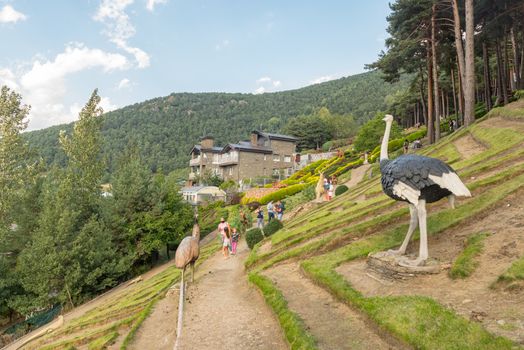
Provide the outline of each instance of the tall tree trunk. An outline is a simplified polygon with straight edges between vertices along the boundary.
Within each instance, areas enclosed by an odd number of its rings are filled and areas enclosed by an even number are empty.
[[[508,84],[507,69],[506,62],[508,61],[504,59],[507,57],[507,52],[505,42],[505,37],[502,46],[503,53],[501,50],[501,91],[503,99],[505,105],[509,103],[508,92]]]
[[[431,37],[432,65],[433,85],[435,112],[435,137],[434,141],[437,142],[440,138],[440,124],[441,112],[439,94],[438,71],[436,44],[436,4],[433,4],[432,8],[431,27]]]
[[[434,95],[433,89],[434,85],[433,80],[434,79],[433,74],[433,68],[431,50],[428,43],[427,51],[428,79],[428,109],[427,126],[429,141],[430,144],[433,144],[435,141],[435,129],[434,106],[434,102],[436,102],[438,103],[438,99],[434,101]]]
[[[512,26],[510,30],[510,36],[512,45],[513,53],[514,59],[513,57],[514,67],[515,81],[517,89],[519,89],[521,85],[521,79],[522,79],[520,71],[520,67],[521,63],[520,62],[522,58],[520,55],[520,52],[518,43],[516,39],[515,30],[515,26]]]
[[[503,75],[503,70],[502,65],[503,67],[500,45],[498,42],[495,44],[496,48],[497,72],[496,86],[497,88],[497,98],[495,104],[496,105],[500,105],[503,101],[503,82],[504,84]]]
[[[505,104],[509,104],[509,93],[507,92],[511,91],[511,82],[512,78],[510,73],[510,69],[508,53],[507,46],[507,37],[508,36],[504,35],[503,45],[504,55],[504,75],[506,78],[506,83],[504,91],[503,89],[503,94],[505,102]]]
[[[424,85],[424,80],[423,76],[422,67],[418,67],[420,68],[420,84],[419,88],[420,92],[420,100],[422,108],[423,123],[424,125],[428,125],[427,120],[427,110],[425,102]]]
[[[486,107],[487,111],[488,111],[492,109],[491,93],[491,85],[490,87],[491,81],[490,73],[489,58],[489,54],[487,44],[485,41],[482,44],[483,53],[484,83],[485,86],[484,89]]]
[[[457,102],[456,88],[455,77],[455,73],[453,68],[451,68],[451,73],[450,71],[452,87],[453,103],[453,110],[456,116],[457,117],[458,117]]]
[[[459,66],[458,77],[458,91],[459,111],[459,118],[457,118],[457,122],[460,126],[464,124],[464,95],[462,75],[460,72],[460,68]]]
[[[453,11],[454,22],[454,26],[455,46],[456,46],[458,70],[460,76],[459,79],[464,85],[465,79],[465,59],[462,38],[462,34],[460,20],[460,16],[458,6],[458,0],[451,0]],[[463,91],[465,86],[462,86]]]
[[[466,34],[465,63],[464,102],[464,125],[467,126],[471,125],[474,121],[475,97],[475,85],[474,42],[474,7],[473,0],[466,0],[465,3],[466,22],[465,20]]]

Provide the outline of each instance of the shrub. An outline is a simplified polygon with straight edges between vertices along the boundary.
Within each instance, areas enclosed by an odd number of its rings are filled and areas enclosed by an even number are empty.
[[[524,98],[524,90],[517,90],[514,92],[514,96],[517,100],[518,99]]]
[[[339,187],[338,185],[335,191],[335,196],[338,196],[346,192],[347,190],[348,192],[348,187],[345,185],[340,185]]]
[[[271,222],[266,225],[263,230],[265,235],[267,236],[271,236],[272,235],[282,228],[283,226],[282,222],[276,219],[272,220],[271,221]]]
[[[261,198],[260,198],[259,202],[262,204],[266,204],[270,202],[271,201],[275,201],[280,200],[288,196],[290,196],[301,191],[305,188],[306,184],[295,184],[297,185],[292,185],[266,195]]]
[[[263,240],[264,237],[262,231],[258,228],[252,228],[246,232],[246,241],[249,248],[252,249],[258,243]]]

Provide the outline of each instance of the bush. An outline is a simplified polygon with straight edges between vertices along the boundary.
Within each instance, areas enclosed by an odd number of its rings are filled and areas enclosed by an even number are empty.
[[[272,235],[282,228],[283,226],[282,222],[276,219],[272,220],[271,221],[271,222],[266,225],[263,230],[265,235],[267,236],[271,236]]]
[[[335,191],[335,196],[338,196],[346,192],[347,190],[348,192],[348,187],[345,185],[340,185],[339,187],[338,185]]]
[[[264,237],[262,231],[258,228],[252,228],[246,232],[246,241],[249,248],[252,249],[258,243],[263,240]]]
[[[286,187],[279,190],[266,195],[261,198],[260,198],[259,202],[262,204],[266,204],[270,202],[270,201],[274,201],[274,202],[297,193],[303,190],[306,186],[306,184],[297,184],[290,186]]]
[[[514,92],[514,96],[517,100],[518,99],[524,98],[524,90],[517,90]]]

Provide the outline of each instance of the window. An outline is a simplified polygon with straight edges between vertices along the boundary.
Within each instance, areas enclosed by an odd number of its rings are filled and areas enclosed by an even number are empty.
[[[291,156],[287,155],[285,155],[284,158],[284,162],[289,162],[287,163],[291,162]]]
[[[268,160],[267,159],[267,155],[265,153],[264,155],[263,158],[264,156],[264,161]]]
[[[233,174],[233,167],[229,167],[229,175],[232,176]]]
[[[273,157],[273,161],[275,162],[279,162],[280,160],[280,155],[276,154],[274,154]]]

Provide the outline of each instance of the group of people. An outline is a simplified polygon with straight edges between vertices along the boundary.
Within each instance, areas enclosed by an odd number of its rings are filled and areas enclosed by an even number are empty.
[[[267,205],[268,224],[272,220],[276,218],[281,221],[283,217],[285,209],[285,203],[279,200],[275,204],[271,200]],[[262,207],[258,207],[256,210],[257,218],[257,227],[262,229],[264,225],[264,212]]]
[[[240,237],[240,231],[235,227],[231,227],[229,223],[222,217],[218,226],[218,232],[220,236],[222,243],[222,248],[223,254],[226,259],[231,255],[236,255],[237,251],[237,247]],[[244,212],[240,211],[241,224],[245,230],[248,224],[248,220]]]
[[[417,149],[422,148],[422,143],[420,138],[418,139],[416,139],[412,144],[412,149]],[[406,139],[403,144],[404,155],[405,153],[406,155],[409,151],[409,141]]]
[[[333,175],[332,177],[328,177],[324,178],[324,181],[323,185],[324,189],[324,200],[329,201],[333,198],[335,185],[337,184],[337,178]]]

